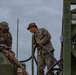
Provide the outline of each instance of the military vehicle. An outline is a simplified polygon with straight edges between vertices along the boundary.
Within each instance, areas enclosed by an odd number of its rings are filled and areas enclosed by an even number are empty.
[[[15,56],[14,52],[12,50],[11,51],[9,47],[3,44],[0,44],[0,75],[28,75],[27,71],[25,69],[25,65],[20,62]]]

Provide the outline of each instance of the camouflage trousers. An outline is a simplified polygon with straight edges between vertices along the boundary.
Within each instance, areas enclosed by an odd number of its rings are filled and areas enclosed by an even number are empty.
[[[37,55],[38,65],[38,75],[45,75],[44,72],[45,74],[44,70],[47,65],[47,71],[54,63],[53,59],[49,56],[50,55],[46,53],[46,54]],[[54,75],[54,72],[49,73],[51,74],[47,74],[50,75]],[[52,54],[53,54],[53,53],[52,52]]]

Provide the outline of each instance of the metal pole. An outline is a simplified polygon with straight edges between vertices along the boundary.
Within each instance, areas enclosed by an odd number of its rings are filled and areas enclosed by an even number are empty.
[[[18,57],[18,34],[19,30],[18,32],[19,28],[19,19],[17,19],[17,45],[16,49],[17,47],[16,51],[17,49],[16,54],[17,59]]]
[[[34,75],[34,53],[33,42],[33,35],[32,37],[32,75]]]

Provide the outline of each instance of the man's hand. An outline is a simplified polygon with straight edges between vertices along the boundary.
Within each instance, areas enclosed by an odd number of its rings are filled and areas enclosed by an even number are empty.
[[[37,44],[40,44],[42,42],[38,41],[37,40]]]

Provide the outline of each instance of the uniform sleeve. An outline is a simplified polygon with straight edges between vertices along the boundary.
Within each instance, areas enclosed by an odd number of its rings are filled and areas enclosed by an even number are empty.
[[[43,38],[41,40],[41,44],[43,44],[43,45],[48,43],[49,41],[50,43],[51,36],[49,32],[45,29],[44,30],[43,28],[42,33]]]

